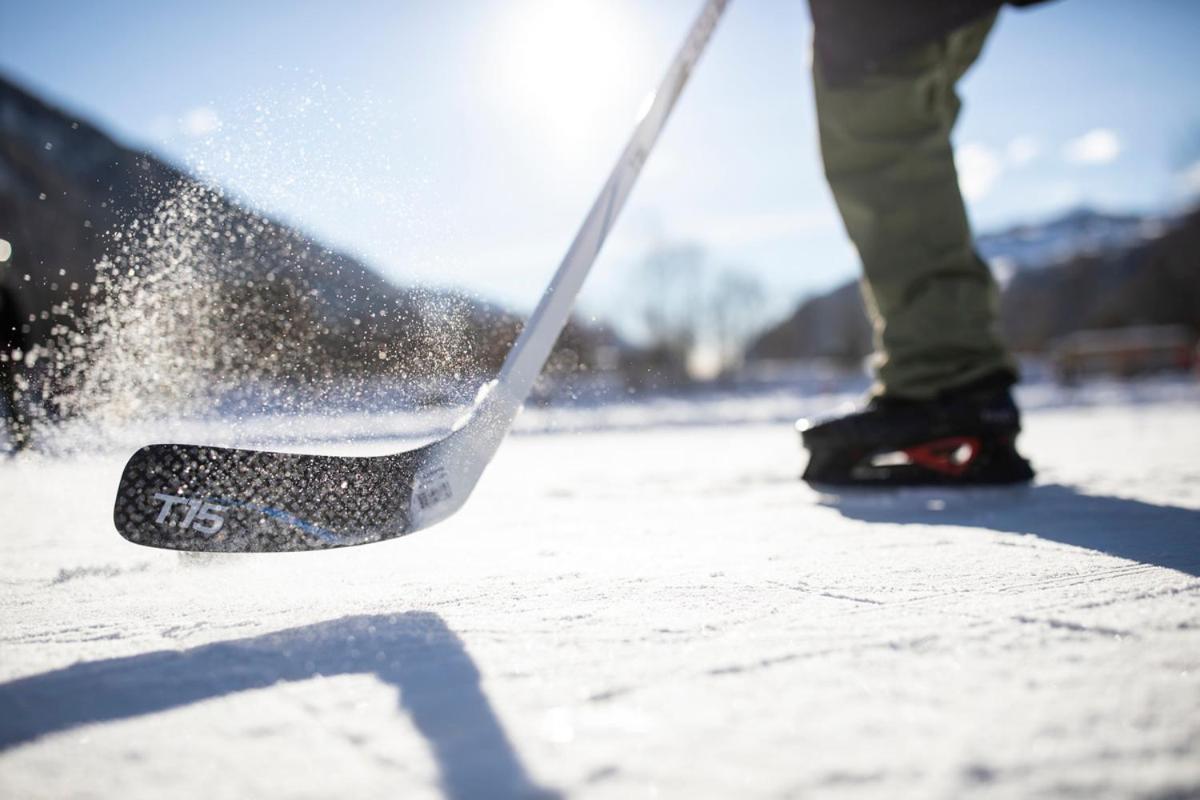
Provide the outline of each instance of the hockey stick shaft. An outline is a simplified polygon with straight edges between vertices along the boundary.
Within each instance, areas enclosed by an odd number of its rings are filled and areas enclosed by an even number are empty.
[[[465,502],[520,411],[570,315],[576,297],[662,129],[726,7],[729,0],[707,0],[653,96],[648,100],[631,136],[542,297],[503,364],[497,379],[486,388],[468,417],[451,436],[430,445],[422,467],[416,470],[413,501],[408,517],[411,529],[424,528],[451,515]],[[432,494],[446,499],[428,505],[420,497]]]
[[[123,537],[138,544],[181,550],[247,552],[324,549],[389,539],[423,529],[453,514],[467,499],[525,401],[570,314],[573,303],[639,173],[729,0],[708,0],[639,121],[629,141],[544,294],[487,393],[482,395],[468,418],[449,435],[416,450],[376,457],[322,456],[173,444],[149,445],[136,452],[124,468],[114,507],[114,523]]]
[[[524,402],[570,315],[575,299],[666,121],[711,36],[729,0],[708,0],[637,124],[627,144],[581,226],[549,285],[502,366],[494,392],[498,395],[493,413],[493,423],[510,422]]]
[[[576,297],[656,141],[729,1],[707,0],[656,91],[648,101],[631,136],[542,297],[503,364],[497,379],[493,381],[456,434],[431,445],[427,462],[432,468],[417,471],[415,498],[430,484],[454,499],[426,506],[416,501],[410,513],[410,525],[423,528],[454,513],[466,499],[503,440],[529,394],[570,315]]]

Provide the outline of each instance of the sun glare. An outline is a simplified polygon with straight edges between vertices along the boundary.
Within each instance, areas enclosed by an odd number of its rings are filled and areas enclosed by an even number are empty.
[[[497,99],[505,114],[536,132],[539,145],[549,147],[561,157],[572,158],[585,154],[596,141],[597,124],[602,130],[612,123],[614,113],[622,124],[636,112],[637,98],[630,95],[635,91],[639,37],[627,5],[609,0],[529,0],[508,4],[496,41],[498,51],[493,61],[498,73],[491,77],[497,89]],[[621,117],[621,105],[628,106]]]

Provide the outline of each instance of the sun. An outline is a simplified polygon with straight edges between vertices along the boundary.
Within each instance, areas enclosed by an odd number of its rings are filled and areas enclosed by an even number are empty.
[[[526,0],[506,3],[504,15],[495,33],[492,80],[497,101],[505,115],[534,134],[540,146],[552,148],[558,155],[568,157],[581,154],[594,145],[598,120],[605,129],[615,113],[622,122],[636,112],[636,91],[640,36],[625,4],[611,0]],[[621,118],[621,106],[629,106]]]

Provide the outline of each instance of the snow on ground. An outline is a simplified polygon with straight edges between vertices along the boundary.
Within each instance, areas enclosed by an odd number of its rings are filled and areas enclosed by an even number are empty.
[[[441,526],[402,540],[333,552],[225,557],[203,563],[125,543],[110,526],[112,496],[124,454],[20,458],[0,465],[0,797],[656,797],[1192,797],[1200,795],[1200,400],[1193,388],[1146,397],[1092,395],[1089,402],[1029,401],[1024,447],[1040,471],[1037,485],[1022,489],[819,495],[796,480],[803,460],[781,411],[699,426],[667,415],[510,438],[463,511]],[[526,428],[556,430],[554,421],[534,416]],[[399,446],[380,438],[369,449]]]

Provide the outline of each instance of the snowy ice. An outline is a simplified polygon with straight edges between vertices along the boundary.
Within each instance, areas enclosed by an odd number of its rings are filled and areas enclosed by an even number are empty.
[[[1019,489],[821,495],[797,481],[803,458],[788,422],[810,402],[784,398],[681,400],[527,414],[484,475],[474,498],[451,520],[408,538],[339,551],[195,559],[127,544],[111,527],[111,503],[126,451],[16,457],[0,466],[0,797],[989,797],[1190,797],[1200,793],[1200,394],[1183,384],[1063,392],[1031,388],[1023,446],[1040,471],[1036,485]],[[321,445],[323,452],[382,452],[409,447],[396,416],[358,417],[358,440]]]

